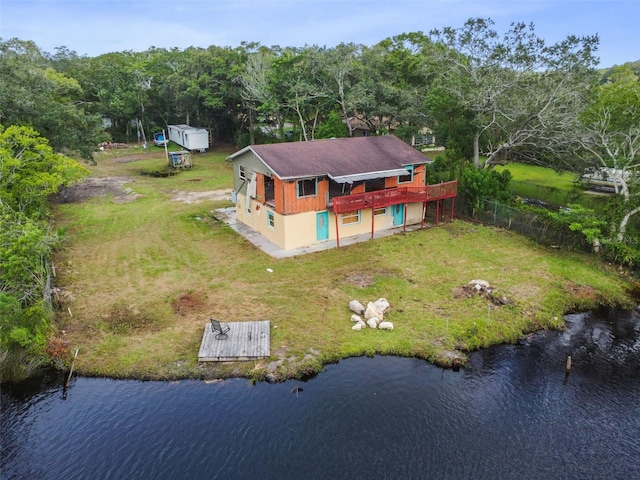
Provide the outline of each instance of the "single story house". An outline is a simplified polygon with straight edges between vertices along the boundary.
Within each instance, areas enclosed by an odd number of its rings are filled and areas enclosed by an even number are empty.
[[[372,239],[375,232],[396,227],[419,224],[423,225],[427,202],[434,202],[455,197],[457,193],[456,181],[426,186],[426,166],[432,160],[393,135],[368,137],[346,138],[247,146],[227,158],[233,162],[234,178],[233,195],[237,220],[263,235],[283,249],[295,249],[334,239],[339,247],[339,238],[371,232]],[[450,212],[453,216],[453,200]]]

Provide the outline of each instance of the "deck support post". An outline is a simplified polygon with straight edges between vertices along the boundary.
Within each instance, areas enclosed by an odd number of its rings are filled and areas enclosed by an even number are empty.
[[[375,238],[374,237],[375,218],[375,207],[373,204],[371,210],[372,210],[371,221],[371,239]]]
[[[405,202],[403,211],[404,215],[403,226],[403,231],[406,232],[407,211],[408,207],[408,203],[406,203]]]

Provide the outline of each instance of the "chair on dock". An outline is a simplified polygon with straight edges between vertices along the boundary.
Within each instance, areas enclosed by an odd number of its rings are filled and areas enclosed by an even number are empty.
[[[228,332],[230,331],[230,327],[226,324],[220,322],[214,319],[210,319],[211,324],[212,332],[219,332],[215,336],[216,339],[221,340],[228,338]]]

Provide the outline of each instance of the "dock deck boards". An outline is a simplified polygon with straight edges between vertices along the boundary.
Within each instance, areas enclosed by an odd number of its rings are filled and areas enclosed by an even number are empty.
[[[227,339],[217,340],[209,322],[205,325],[204,332],[198,356],[198,362],[229,361],[236,361],[266,358],[270,356],[270,321],[237,322],[225,322],[230,328]]]

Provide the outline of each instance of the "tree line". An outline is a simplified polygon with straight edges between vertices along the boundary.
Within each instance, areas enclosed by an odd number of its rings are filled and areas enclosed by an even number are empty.
[[[56,235],[48,230],[46,196],[83,175],[83,167],[69,157],[91,162],[99,143],[108,140],[129,142],[136,139],[141,126],[145,136],[179,122],[212,130],[215,140],[240,147],[256,143],[309,140],[352,135],[355,127],[364,125],[371,135],[393,133],[409,143],[429,130],[446,150],[434,166],[458,178],[477,200],[484,196],[504,197],[508,176],[498,176],[492,167],[517,160],[580,174],[593,169],[622,172],[614,178],[616,195],[597,223],[589,222],[588,237],[612,246],[627,259],[640,264],[640,212],[638,167],[640,163],[640,61],[598,72],[598,36],[569,36],[551,45],[536,34],[534,24],[513,23],[505,33],[497,32],[491,19],[469,19],[462,27],[400,34],[371,46],[344,42],[332,48],[319,46],[285,47],[243,43],[237,47],[150,48],[142,52],[122,51],[87,58],[61,46],[52,53],[41,51],[34,42],[18,39],[0,40],[0,213],[0,313],[3,319],[24,317],[26,310],[40,304],[37,295]],[[41,349],[47,309],[39,308],[41,321],[31,321],[25,331],[16,321],[0,323],[0,344],[6,349]],[[573,219],[572,228],[588,230]],[[109,118],[112,126],[105,128],[103,118]]]

